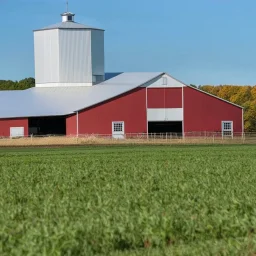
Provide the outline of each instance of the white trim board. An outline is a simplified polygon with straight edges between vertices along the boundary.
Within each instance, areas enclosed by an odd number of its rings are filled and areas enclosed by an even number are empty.
[[[183,121],[183,108],[149,108],[148,110],[147,108],[148,121]]]
[[[166,73],[162,75],[143,85],[142,87],[153,88],[181,88],[185,86],[184,84],[177,80],[171,77],[169,74]]]

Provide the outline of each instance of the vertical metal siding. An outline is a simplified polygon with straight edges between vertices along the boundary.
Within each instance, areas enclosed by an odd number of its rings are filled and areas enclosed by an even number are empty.
[[[146,88],[139,88],[103,103],[80,112],[79,113],[79,134],[112,134],[112,121],[125,121],[125,133],[147,133],[146,106],[145,97],[146,92]],[[67,135],[76,134],[76,114],[66,118],[66,129]]]
[[[50,83],[55,83],[59,82],[59,41],[58,30],[56,29],[54,30],[50,30],[40,31],[34,32],[34,43],[35,65],[35,78],[37,84],[42,84],[52,82]]]
[[[234,132],[242,132],[243,128],[242,125],[242,121],[241,108],[238,107],[209,95],[189,87],[184,87],[184,121],[185,119],[184,128],[184,132],[203,131],[212,131],[221,132],[221,122],[226,120],[233,121],[234,128]]]
[[[75,115],[69,116],[66,118],[66,135],[76,135],[77,133],[77,120],[76,113]]]
[[[182,88],[150,88],[149,86],[148,91],[148,108],[182,108]]]
[[[60,83],[92,83],[92,76],[91,53],[91,31],[89,30],[69,29],[59,30],[60,54]]]
[[[94,30],[93,29],[91,33],[92,39],[91,37],[92,47],[92,74],[95,75],[100,75],[104,76],[105,72],[104,63],[104,31]]]
[[[28,136],[28,119],[0,119],[0,138],[1,136],[5,137],[9,137],[10,135],[10,128],[13,127],[24,127],[24,136]]]

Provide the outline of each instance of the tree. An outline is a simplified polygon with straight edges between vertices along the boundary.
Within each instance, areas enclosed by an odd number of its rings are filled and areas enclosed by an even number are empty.
[[[33,78],[27,78],[19,81],[4,80],[0,80],[0,90],[24,90],[35,86],[35,79]]]

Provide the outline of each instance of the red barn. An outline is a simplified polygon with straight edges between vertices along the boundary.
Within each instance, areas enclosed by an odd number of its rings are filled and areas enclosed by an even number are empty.
[[[90,134],[110,134],[114,137],[118,138],[130,133],[176,133],[183,135],[196,131],[222,132],[226,135],[231,135],[235,132],[243,132],[243,109],[239,106],[223,100],[186,85],[165,73],[127,73],[105,74],[104,61],[104,30],[75,22],[73,13],[67,12],[62,14],[62,22],[34,31],[35,77],[37,87],[22,91],[8,91],[0,92],[0,137],[27,136],[31,134],[62,134],[67,135]]]
[[[222,132],[226,134],[239,133],[243,132],[243,108],[182,83],[165,73],[121,73],[106,81],[92,86],[82,87],[62,87],[34,88],[22,91],[6,92],[0,92],[0,136],[14,136],[34,134],[64,134],[68,135],[87,134],[111,134],[115,137],[122,137],[126,134],[145,133],[177,133],[185,135],[191,132],[207,131],[214,132]]]

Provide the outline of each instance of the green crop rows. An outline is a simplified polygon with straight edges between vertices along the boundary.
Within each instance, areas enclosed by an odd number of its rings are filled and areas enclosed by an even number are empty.
[[[0,149],[0,255],[162,255],[254,255],[256,248],[256,146],[225,146],[127,146],[50,149]]]

